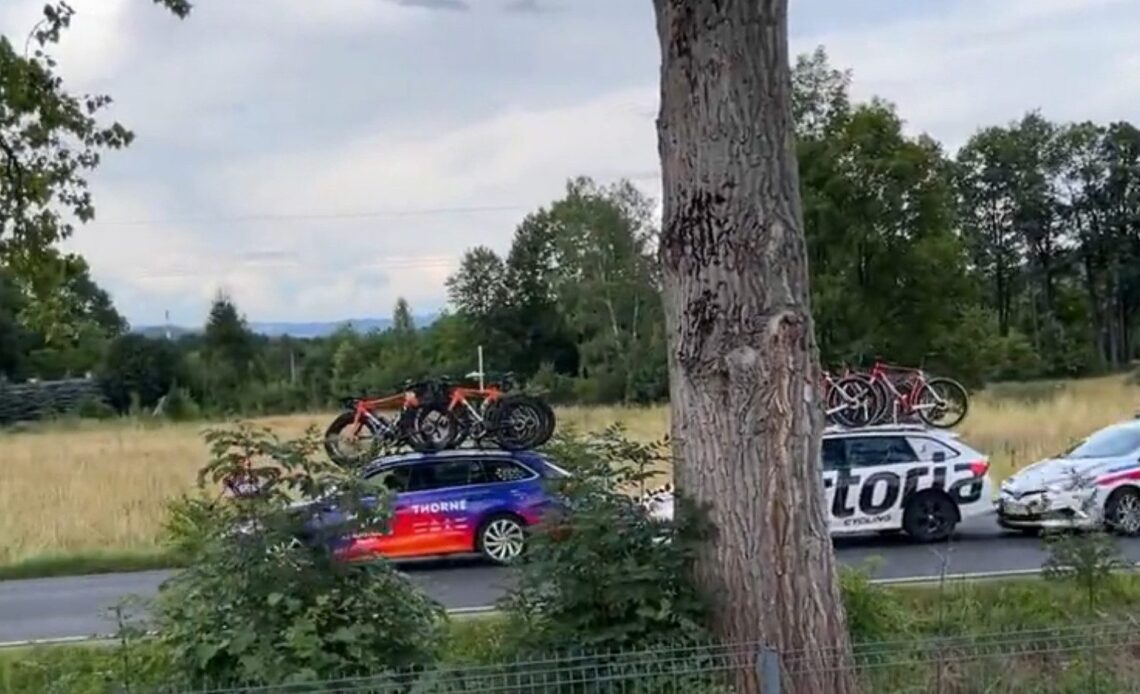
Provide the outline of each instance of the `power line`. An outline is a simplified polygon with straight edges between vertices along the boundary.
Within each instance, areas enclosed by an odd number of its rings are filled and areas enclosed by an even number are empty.
[[[267,221],[313,221],[367,219],[386,217],[399,217],[424,216],[442,214],[472,214],[494,212],[531,210],[534,206],[512,205],[499,205],[497,206],[480,206],[397,209],[350,212],[258,214],[196,218],[187,218],[93,221],[87,226],[142,226],[192,224],[221,224],[234,222]]]
[[[94,220],[86,226],[146,226],[192,224],[216,224],[256,222],[325,221],[372,219],[387,217],[414,217],[436,215],[457,215],[499,212],[528,212],[538,209],[537,204],[503,204],[496,205],[444,206],[400,209],[396,208],[341,212],[256,213],[243,215],[229,215],[210,217],[194,217],[159,219]],[[622,178],[633,181],[657,178],[660,173],[650,170],[607,173],[607,177]]]

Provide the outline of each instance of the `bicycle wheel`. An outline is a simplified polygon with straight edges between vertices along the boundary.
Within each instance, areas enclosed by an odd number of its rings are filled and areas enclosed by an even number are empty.
[[[531,443],[530,447],[538,447],[548,442],[552,436],[556,425],[556,416],[551,406],[541,397],[519,393],[508,396],[508,400],[525,403],[529,406],[538,414],[541,427]]]
[[[878,414],[880,409],[878,393],[869,379],[860,375],[851,375],[838,379],[828,395],[827,409],[838,424],[848,427],[857,427],[866,426],[872,422]]]
[[[459,432],[459,423],[454,413],[447,408],[446,404],[438,402],[423,403],[416,408],[413,427],[409,437],[412,447],[419,452],[431,452],[443,450],[454,446]]]
[[[325,433],[325,450],[331,461],[343,467],[355,466],[372,460],[379,452],[382,435],[381,431],[371,420],[363,419],[358,425],[355,421],[355,413],[351,411],[341,412],[330,424]],[[363,447],[350,453],[341,444],[343,434],[349,427],[353,430],[349,435],[353,441],[363,441]],[[361,436],[361,432],[366,432],[366,438]]]
[[[877,425],[886,423],[893,420],[894,410],[897,404],[897,398],[887,387],[882,381],[868,379],[875,394],[874,398],[877,408],[869,423],[871,425]]]
[[[953,379],[941,377],[928,380],[918,396],[916,407],[920,418],[928,425],[939,428],[952,428],[961,422],[967,414],[969,403],[968,393],[962,385]],[[948,419],[942,419],[943,415],[949,415]]]
[[[542,411],[530,398],[514,397],[500,402],[491,415],[490,430],[501,448],[513,451],[534,448],[540,440],[546,428]]]
[[[540,446],[545,444],[551,439],[556,428],[556,415],[552,407],[548,402],[541,398],[536,398],[537,403],[544,417],[544,421],[546,425],[544,432],[536,446]]]

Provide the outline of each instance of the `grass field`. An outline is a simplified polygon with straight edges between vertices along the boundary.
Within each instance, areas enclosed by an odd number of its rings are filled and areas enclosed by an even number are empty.
[[[205,462],[206,449],[201,434],[207,424],[160,424],[126,421],[55,423],[25,431],[0,433],[0,566],[38,559],[85,553],[97,560],[108,552],[145,553],[156,549],[166,499],[193,486],[195,472]],[[1066,448],[1073,440],[1101,426],[1131,416],[1140,406],[1140,389],[1121,376],[1068,382],[996,385],[973,397],[970,413],[959,428],[964,439],[992,456],[994,477],[1003,478],[1011,471]],[[616,421],[626,424],[630,436],[643,440],[657,439],[667,431],[668,413],[666,407],[632,408],[565,408],[558,412],[561,426],[571,425],[582,431],[598,429]],[[298,435],[311,423],[323,428],[331,417],[327,414],[270,418],[258,421],[285,435]]]

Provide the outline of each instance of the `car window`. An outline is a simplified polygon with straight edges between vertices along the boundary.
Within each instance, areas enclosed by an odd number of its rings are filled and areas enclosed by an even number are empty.
[[[959,454],[956,450],[941,442],[927,437],[911,437],[909,441],[919,460],[926,461],[931,461],[936,453],[942,453],[947,460],[957,457]]]
[[[536,476],[534,472],[512,461],[501,459],[482,460],[482,470],[479,481],[483,483],[497,483],[518,481]]]
[[[852,437],[847,439],[846,458],[847,464],[853,467],[864,467],[888,465],[917,462],[918,458],[904,436],[876,436],[874,437]]]
[[[1111,427],[1094,433],[1063,456],[1070,459],[1086,459],[1124,456],[1140,448],[1140,429],[1133,426],[1126,427]]]
[[[411,491],[421,491],[465,486],[478,482],[480,474],[480,465],[478,460],[452,460],[418,465],[413,468]]]
[[[405,464],[400,466],[383,468],[371,474],[367,475],[366,479],[370,482],[383,487],[395,493],[407,491],[410,485],[411,472],[411,468]]]
[[[822,444],[822,464],[824,470],[833,470],[846,466],[845,446],[843,439],[823,439]]]

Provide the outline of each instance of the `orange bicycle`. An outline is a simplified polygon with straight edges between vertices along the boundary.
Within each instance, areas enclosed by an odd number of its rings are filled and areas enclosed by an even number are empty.
[[[523,450],[540,446],[550,440],[555,426],[555,416],[552,408],[543,399],[520,393],[508,393],[514,386],[514,374],[506,373],[497,381],[474,387],[456,385],[450,389],[447,399],[447,410],[456,421],[455,435],[449,445],[459,446],[470,437],[478,446],[489,437],[505,450]],[[466,375],[466,379],[479,379],[484,374],[473,372]],[[446,378],[441,380],[446,386],[452,383]]]
[[[410,445],[414,450],[422,452],[437,451],[449,446],[456,433],[456,419],[447,407],[441,384],[437,381],[419,381],[405,381],[403,392],[383,397],[351,397],[342,400],[343,411],[332,421],[325,433],[325,449],[331,460],[340,465],[347,465],[367,462],[381,453],[384,449]],[[344,450],[342,443],[346,429],[350,442],[364,441],[364,450],[351,455]],[[380,410],[398,409],[398,414],[392,419],[385,417]]]

